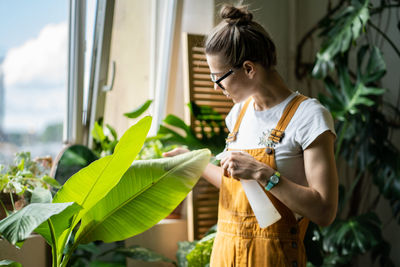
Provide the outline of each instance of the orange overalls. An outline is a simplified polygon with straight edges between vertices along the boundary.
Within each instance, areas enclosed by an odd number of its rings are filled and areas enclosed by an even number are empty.
[[[220,191],[218,223],[217,235],[214,242],[210,263],[211,267],[249,266],[256,267],[278,267],[282,266],[301,267],[306,267],[306,256],[303,241],[308,224],[308,219],[304,218],[299,221],[295,219],[293,212],[270,193],[265,191],[271,201],[283,218],[266,228],[261,229],[250,206],[240,181],[223,176]],[[307,98],[302,95],[296,95],[286,107],[280,120],[275,129],[271,131],[270,139],[278,142],[283,138],[285,129],[302,101]],[[266,164],[276,170],[276,166],[273,147],[249,149],[240,150],[247,152],[257,160]],[[233,132],[227,137],[227,142],[233,141],[236,137],[242,119],[250,101],[250,97],[244,105],[237,120]]]

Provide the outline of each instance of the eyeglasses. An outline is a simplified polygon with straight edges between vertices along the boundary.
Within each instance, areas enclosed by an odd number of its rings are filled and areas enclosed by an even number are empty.
[[[234,72],[231,68],[229,71],[224,74],[219,78],[218,79],[219,74],[222,74],[220,73],[210,73],[211,81],[215,83],[223,90],[225,90],[226,89],[222,86],[221,81],[222,81]]]

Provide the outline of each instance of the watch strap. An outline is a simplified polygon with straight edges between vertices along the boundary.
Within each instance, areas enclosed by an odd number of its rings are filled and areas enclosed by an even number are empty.
[[[266,191],[270,191],[279,181],[281,175],[280,174],[278,171],[275,171],[273,175],[269,178],[267,185],[265,187]],[[275,183],[271,180],[276,177],[278,178],[278,182]]]

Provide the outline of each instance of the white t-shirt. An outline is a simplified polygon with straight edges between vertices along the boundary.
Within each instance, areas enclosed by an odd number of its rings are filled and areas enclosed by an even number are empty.
[[[284,176],[292,181],[305,186],[307,185],[304,168],[303,152],[319,135],[328,130],[335,134],[334,123],[330,112],[315,99],[310,98],[303,101],[298,108],[288,125],[285,131],[285,135],[281,143],[275,144],[275,159],[278,171]],[[235,141],[230,143],[228,148],[233,149],[250,149],[267,147],[261,141],[262,138],[269,135],[268,131],[276,127],[280,119],[287,104],[299,93],[294,91],[287,99],[267,110],[258,111],[254,109],[254,99],[249,104],[247,110],[243,118]],[[227,127],[231,133],[244,103],[242,102],[234,105],[226,119]]]

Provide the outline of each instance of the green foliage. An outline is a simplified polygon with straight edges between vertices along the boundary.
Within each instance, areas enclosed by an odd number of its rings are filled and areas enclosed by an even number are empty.
[[[327,93],[319,96],[320,101],[329,109],[336,120],[337,143],[336,148],[336,158],[343,158],[355,172],[354,177],[350,177],[350,186],[340,185],[339,190],[339,210],[338,217],[332,225],[324,228],[320,228],[312,224],[308,230],[305,241],[309,265],[320,266],[349,266],[357,256],[370,252],[374,260],[378,258],[381,266],[393,266],[393,262],[389,259],[390,244],[386,242],[382,236],[382,228],[380,220],[374,210],[376,204],[369,199],[378,199],[382,196],[388,199],[393,211],[393,216],[400,221],[400,152],[390,140],[391,123],[382,110],[382,97],[386,90],[380,87],[381,80],[387,71],[385,62],[379,48],[371,43],[371,38],[361,38],[368,35],[370,14],[382,12],[383,8],[372,11],[373,5],[366,0],[344,1],[347,5],[335,14],[327,14],[318,26],[323,29],[320,35],[323,41],[312,72],[313,77],[323,79]],[[370,196],[365,199],[362,185],[372,181],[378,187],[379,195],[375,197]],[[354,50],[356,57],[356,64],[350,64],[349,59]],[[360,209],[361,200],[372,202],[362,205],[368,208]],[[393,44],[385,34],[384,39]],[[398,108],[393,107],[394,112],[399,113]],[[384,34],[381,30],[377,33]]]
[[[128,118],[136,118],[143,114],[149,107],[153,101],[154,100],[147,100],[146,102],[137,108],[130,112],[126,113],[124,113],[124,116]]]
[[[10,242],[11,244],[15,244],[19,241],[23,241],[41,224],[45,221],[52,216],[61,212],[65,210],[72,205],[77,205],[72,202],[67,203],[33,203],[14,213],[4,219],[0,223],[0,232],[4,238]]]
[[[176,256],[178,260],[178,266],[180,267],[209,266],[212,248],[216,233],[217,225],[215,225],[209,229],[205,235],[201,240],[197,240],[190,242],[188,241],[178,242],[178,250]]]
[[[160,135],[156,135],[158,136],[147,138],[142,149],[139,153],[137,157],[137,159],[143,160],[152,159],[163,158],[162,154],[171,150],[179,146],[175,144],[169,145],[165,145],[164,146],[163,141],[169,137],[167,135],[167,137]]]
[[[96,121],[91,133],[93,138],[93,147],[92,151],[96,154],[97,157],[103,157],[109,155],[111,155],[114,151],[115,147],[118,143],[118,139],[117,134],[114,128],[108,124],[106,124],[106,130],[104,129],[103,120],[101,117],[98,121]],[[108,130],[109,134],[105,132]]]
[[[386,73],[386,68],[381,53],[377,47],[370,48],[367,46],[363,46],[359,51],[357,59],[359,66],[356,82],[352,82],[349,74],[349,70],[346,63],[347,59],[342,56],[339,57],[338,71],[339,85],[335,84],[332,78],[328,77],[324,80],[325,84],[325,88],[329,91],[330,96],[320,95],[319,98],[324,105],[331,111],[333,117],[341,121],[347,120],[349,116],[361,113],[359,106],[363,106],[370,107],[376,104],[372,98],[370,97],[382,95],[385,91],[384,89],[370,86],[368,85],[380,79]],[[370,55],[367,67],[364,72],[360,69],[365,57],[365,54],[369,49]]]
[[[161,125],[158,134],[164,137],[164,143],[169,144],[178,144],[187,146],[190,150],[204,148],[209,148],[214,155],[219,153],[225,148],[225,139],[226,135],[225,128],[226,128],[224,120],[220,114],[219,114],[210,107],[206,106],[199,106],[194,103],[190,103],[189,107],[194,118],[199,121],[200,133],[198,134],[188,125],[181,119],[174,115],[168,115],[164,120],[165,126]]]
[[[11,260],[1,260],[0,262],[0,266],[15,267],[21,267],[23,266],[19,263]]]
[[[10,199],[10,202],[13,206],[13,210],[16,210],[15,203],[15,193],[19,198],[23,198],[24,201],[28,203],[33,202],[38,203],[47,202],[51,202],[52,196],[50,190],[53,188],[59,188],[60,186],[56,180],[48,176],[49,168],[45,164],[41,164],[37,161],[32,160],[29,152],[22,152],[17,154],[14,160],[14,163],[7,167],[0,165],[0,193],[8,195]],[[6,207],[0,199],[1,208],[4,208],[6,214],[8,214]]]
[[[312,255],[308,259],[313,266],[348,266],[356,255],[360,255],[372,250],[374,254],[370,257],[375,261],[379,258],[381,266],[394,266],[393,262],[389,259],[390,245],[383,239],[381,231],[381,222],[375,213],[370,212],[345,220],[338,219],[330,226],[319,229],[319,227],[311,223],[307,233],[313,239],[306,238],[307,255]]]
[[[350,5],[349,5],[336,16],[333,19],[324,21],[326,22],[325,28],[321,35],[324,39],[320,50],[317,55],[317,60],[312,71],[312,75],[317,78],[323,78],[327,76],[329,72],[333,70],[335,65],[334,60],[338,54],[347,52],[350,48],[350,44],[356,40],[360,35],[366,24],[369,18],[368,0],[352,0]]]
[[[212,249],[216,233],[211,233],[213,234],[208,235],[203,238],[195,245],[194,249],[189,252],[186,257],[188,261],[188,266],[192,267],[198,267],[209,266]]]
[[[149,228],[171,212],[180,202],[191,189],[199,178],[210,157],[209,150],[195,151],[171,158],[167,158],[149,161],[136,161],[126,173],[143,144],[151,123],[151,117],[146,117],[126,131],[119,142],[115,147],[113,154],[95,161],[71,177],[56,194],[52,203],[34,203],[17,212],[0,222],[0,232],[4,238],[14,244],[26,238],[33,230],[42,235],[52,247],[53,255],[53,266],[66,266],[79,244],[99,240],[109,242],[124,239],[131,235],[137,234]],[[75,239],[71,246],[66,246],[75,227],[78,231],[75,235]]]
[[[76,173],[81,169],[87,166],[95,160],[99,159],[97,155],[93,151],[87,147],[82,145],[72,145],[65,150],[58,162],[56,167],[55,178],[59,183],[64,184],[68,179],[70,177]]]
[[[188,153],[182,154],[172,158],[155,159],[155,160],[134,161],[132,167],[126,172],[117,186],[105,197],[94,206],[82,219],[81,226],[77,234],[77,239],[82,243],[94,241],[99,239],[106,242],[111,242],[124,239],[138,234],[148,229],[167,216],[185,198],[197,181],[206,165],[209,163],[209,150],[198,150]],[[120,232],[116,229],[124,229]]]
[[[110,250],[104,253],[104,255],[110,253],[124,255],[122,256],[127,257],[135,260],[149,262],[168,262],[173,264],[177,266],[176,262],[162,255],[151,250],[137,245],[134,245],[128,248],[121,248],[121,247]]]
[[[19,152],[16,156],[13,164],[9,166],[5,167],[0,165],[0,191],[6,193],[11,192],[20,195],[24,194],[26,191],[30,192],[37,187],[41,187],[49,189],[51,185],[59,187],[59,184],[55,180],[48,176],[49,169],[35,161],[34,162],[31,158],[30,152]]]
[[[178,266],[181,267],[188,267],[188,261],[186,257],[195,247],[198,241],[197,240],[195,241],[184,241],[178,242],[178,249],[176,255],[176,257],[178,261]]]

